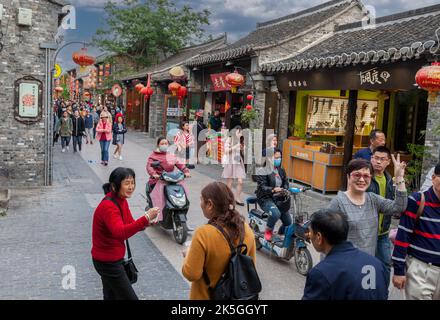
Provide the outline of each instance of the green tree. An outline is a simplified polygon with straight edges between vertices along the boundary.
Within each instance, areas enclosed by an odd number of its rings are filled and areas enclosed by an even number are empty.
[[[110,0],[105,7],[107,28],[98,29],[92,40],[102,50],[128,56],[140,65],[149,66],[158,62],[160,57],[166,57],[177,52],[181,48],[191,44],[193,39],[203,39],[204,35],[203,25],[209,25],[209,11],[205,10],[198,12],[186,5],[180,8],[168,0],[147,0],[145,4],[137,0],[124,0],[122,6],[118,6]]]

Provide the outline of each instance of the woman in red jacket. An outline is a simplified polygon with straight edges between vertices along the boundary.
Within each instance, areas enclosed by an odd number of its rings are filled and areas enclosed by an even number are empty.
[[[159,211],[157,208],[152,208],[137,220],[134,220],[131,213],[126,199],[131,197],[135,189],[135,174],[132,169],[119,167],[110,174],[109,182],[103,185],[104,192],[106,195],[96,209],[93,217],[92,240],[93,244],[91,252],[95,269],[101,277],[103,285],[104,300],[137,300],[137,296],[133,289],[125,271],[123,264],[126,249],[124,241],[143,230],[148,226],[154,223]],[[112,198],[115,202],[105,199]]]

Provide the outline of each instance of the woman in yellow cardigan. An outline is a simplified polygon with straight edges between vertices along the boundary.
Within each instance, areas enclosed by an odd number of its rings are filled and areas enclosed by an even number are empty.
[[[184,253],[185,259],[182,270],[184,277],[192,282],[190,296],[190,300],[206,300],[210,299],[208,288],[203,276],[204,269],[211,283],[211,287],[214,287],[224,272],[229,261],[231,251],[228,242],[220,231],[209,223],[198,228],[195,232],[192,239],[191,245],[187,253]],[[239,239],[243,237],[243,243],[248,247],[248,254],[252,258],[255,265],[256,247],[254,233],[246,223],[244,219],[235,208],[235,200],[232,191],[228,188],[226,184],[219,182],[213,182],[206,186],[201,193],[201,207],[206,218],[220,226],[227,232],[231,240],[235,245],[239,245]]]

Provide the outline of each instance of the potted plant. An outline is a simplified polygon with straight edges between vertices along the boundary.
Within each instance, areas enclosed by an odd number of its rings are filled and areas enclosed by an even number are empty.
[[[293,140],[300,140],[305,138],[304,130],[304,126],[300,125],[297,125],[293,123],[294,124],[289,125],[288,127],[292,135],[288,137],[288,139]]]
[[[257,113],[255,109],[250,105],[247,105],[241,114],[241,120],[243,124],[248,125],[251,121],[256,119],[257,117]]]

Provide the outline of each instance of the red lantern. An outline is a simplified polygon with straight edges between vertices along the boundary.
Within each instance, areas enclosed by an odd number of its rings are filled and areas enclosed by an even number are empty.
[[[63,92],[64,90],[62,87],[58,86],[57,87],[56,86],[54,90],[57,92]]]
[[[105,73],[106,78],[107,77],[111,74],[107,71]]]
[[[138,92],[140,92],[144,87],[145,86],[141,83],[139,83],[135,86],[135,90]]]
[[[186,87],[184,86],[180,86],[182,87],[179,87],[177,94],[180,99],[182,99],[187,96],[187,91],[188,91]]]
[[[88,66],[94,64],[95,62],[95,58],[87,53],[87,49],[85,48],[81,48],[81,50],[73,53],[72,58],[74,62],[82,67]]]
[[[246,107],[247,112],[248,111],[250,111],[254,108],[252,106],[248,104]]]
[[[241,86],[244,84],[245,80],[243,76],[244,75],[239,74],[237,70],[236,69],[233,73],[229,73],[225,78],[226,82],[231,86],[231,92],[234,93],[237,91],[237,87]]]
[[[173,96],[176,96],[179,90],[179,89],[181,86],[180,84],[176,82],[173,82],[169,84],[168,87],[169,90]]]
[[[440,63],[435,62],[430,66],[426,66],[421,68],[416,74],[415,79],[418,85],[423,89],[432,92],[436,92],[440,91]]]
[[[140,94],[145,95],[147,99],[151,97],[152,96],[154,92],[152,88],[150,87],[151,79],[151,74],[149,74],[147,75],[148,79],[147,82],[147,86],[143,88],[140,92]]]
[[[250,94],[248,95],[247,96],[247,100],[251,101],[253,98],[254,97]]]

